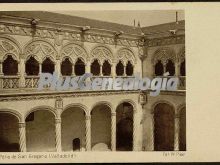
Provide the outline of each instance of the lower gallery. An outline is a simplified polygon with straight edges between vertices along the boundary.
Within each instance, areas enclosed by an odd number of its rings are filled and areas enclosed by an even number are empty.
[[[49,12],[34,11],[30,12],[0,12],[1,17],[0,24],[0,152],[40,152],[95,151],[186,151],[186,114],[185,61],[185,20],[147,27],[135,26],[130,26]],[[158,96],[150,96],[150,91],[131,90],[127,91],[104,90],[90,91],[53,91],[46,89],[42,91],[37,90],[40,73],[51,73],[57,72],[60,76],[78,76],[88,73],[104,78],[113,77],[131,78],[138,73],[143,77],[153,78],[158,77],[168,79],[174,77],[179,78],[178,90],[174,91],[162,90]],[[174,34],[172,29],[180,29]],[[170,76],[164,76],[165,72],[169,72]]]

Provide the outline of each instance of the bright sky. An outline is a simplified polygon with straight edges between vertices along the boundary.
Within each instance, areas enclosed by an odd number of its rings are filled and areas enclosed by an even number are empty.
[[[156,10],[136,11],[119,11],[115,10],[117,11],[63,11],[58,13],[70,15],[83,17],[93,19],[111,22],[128,25],[133,26],[134,24],[134,18],[136,21],[136,26],[138,21],[140,21],[140,24],[142,27],[149,26],[166,23],[171,22],[175,22],[176,18],[176,11],[178,11],[178,20],[184,20],[184,11],[182,10]]]

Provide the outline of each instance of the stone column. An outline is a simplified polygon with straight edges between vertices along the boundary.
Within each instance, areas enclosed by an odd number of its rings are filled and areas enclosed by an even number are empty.
[[[166,73],[166,63],[164,64],[163,62],[163,73]]]
[[[116,76],[116,64],[114,62],[111,67],[111,74],[114,79]]]
[[[175,125],[174,140],[174,149],[175,151],[179,151],[179,140],[180,126],[179,116],[176,116],[175,119]]]
[[[115,112],[111,114],[111,147],[112,151],[116,151],[116,113]]]
[[[57,152],[61,152],[62,151],[61,140],[61,118],[56,118],[55,121],[55,127],[56,141],[56,150]]]
[[[126,66],[124,66],[124,71],[123,76],[126,76]]]
[[[138,151],[138,142],[137,131],[138,127],[137,116],[137,112],[138,111],[134,110],[133,115],[133,151]]]
[[[18,63],[19,69],[20,81],[19,79],[20,83],[20,87],[24,88],[25,86],[25,63],[23,58],[21,58],[19,64]]]
[[[76,65],[72,64],[72,76],[75,76],[75,66]]]
[[[0,63],[0,89],[4,88],[3,87],[3,78],[2,80],[3,75],[2,62],[1,60]]]
[[[59,77],[61,74],[61,65],[60,67],[61,63],[60,59],[58,59],[56,60],[55,71],[58,75]]]
[[[179,77],[180,75],[180,67],[179,62],[176,62],[175,65],[175,76]]]
[[[84,117],[86,117],[85,121],[86,119],[86,149],[87,151],[91,151],[91,115],[87,115]]]
[[[20,151],[22,152],[26,152],[26,136],[25,123],[19,123],[19,139]]]
[[[91,65],[90,61],[87,61],[86,68],[86,73],[91,73]]]
[[[150,151],[154,151],[154,115],[152,112],[150,115]]]
[[[4,75],[3,74],[3,68],[2,61],[0,61],[0,76]]]
[[[42,73],[42,63],[39,63],[39,74]]]
[[[102,69],[103,65],[101,63],[100,68],[100,76],[103,76],[103,72]]]

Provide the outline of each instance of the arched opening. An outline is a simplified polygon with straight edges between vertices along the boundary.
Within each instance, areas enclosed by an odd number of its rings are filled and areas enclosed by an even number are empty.
[[[157,105],[156,106],[154,110],[154,150],[159,151],[173,151],[174,149],[174,121],[175,113],[173,108],[169,105],[165,103],[161,103]]]
[[[181,63],[180,68],[180,74],[181,76],[185,76],[185,60]]]
[[[133,145],[133,106],[129,103],[126,102],[119,105],[116,110],[116,121],[117,125],[116,130],[116,150],[119,151],[132,151]]]
[[[111,74],[111,64],[106,60],[103,64],[102,68],[102,72],[104,76],[110,76]]]
[[[61,128],[62,134],[61,132],[62,147],[62,151],[72,151],[85,150],[85,115],[84,110],[78,107],[71,107],[67,109],[61,114],[61,121],[62,119]]]
[[[124,74],[124,66],[122,62],[120,60],[116,66],[116,75],[119,76],[123,76]]]
[[[126,75],[128,76],[132,76],[133,74],[133,66],[129,60],[126,66]]]
[[[52,62],[50,58],[47,58],[43,61],[42,66],[42,73],[49,73],[53,74],[54,70],[55,70],[55,66],[53,62],[53,60]]]
[[[73,139],[72,143],[73,151],[79,151],[80,149],[80,139],[78,138],[74,138],[76,139]]]
[[[163,64],[162,63],[160,59],[159,62],[158,60],[155,66],[155,75],[158,76],[162,76],[164,72]]]
[[[180,112],[180,131],[179,146],[179,150],[182,151],[186,151],[186,109],[185,107],[181,109]]]
[[[95,151],[109,151],[111,147],[111,109],[106,105],[96,105],[98,106],[94,107],[91,113],[91,142],[92,150]]]
[[[95,76],[99,76],[100,74],[100,65],[97,59],[95,59],[91,65],[91,73]]]
[[[26,142],[28,152],[52,152],[56,151],[55,144],[55,117],[53,113],[49,111],[45,110],[38,110],[31,113],[27,116],[25,121],[26,123],[26,138],[27,144]]]
[[[3,61],[3,71],[4,75],[17,75],[18,71],[18,62],[16,60],[15,61],[11,55],[6,56],[8,57]]]
[[[69,59],[70,58],[66,58],[64,59],[66,60],[62,61],[61,66],[61,74],[64,76],[68,76],[72,75],[72,64]]]
[[[79,57],[76,62],[74,67],[75,71],[75,75],[80,76],[84,74],[85,74],[85,64]]]
[[[39,64],[37,60],[33,57],[30,57],[26,62],[25,66],[25,70],[26,74],[31,76],[34,75],[38,75],[39,73]]]
[[[174,76],[175,74],[175,66],[173,62],[171,61],[173,60],[168,60],[168,63],[166,65],[166,72],[169,72],[169,76]]]
[[[19,146],[19,127],[18,122],[19,122],[17,117],[11,114],[7,113],[2,113],[0,112],[0,147],[0,152],[18,152],[20,151]]]

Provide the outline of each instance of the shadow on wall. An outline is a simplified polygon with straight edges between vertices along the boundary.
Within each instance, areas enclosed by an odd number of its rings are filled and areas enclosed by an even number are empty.
[[[10,143],[6,140],[2,138],[0,138],[0,152],[19,152],[19,144],[17,143]]]

